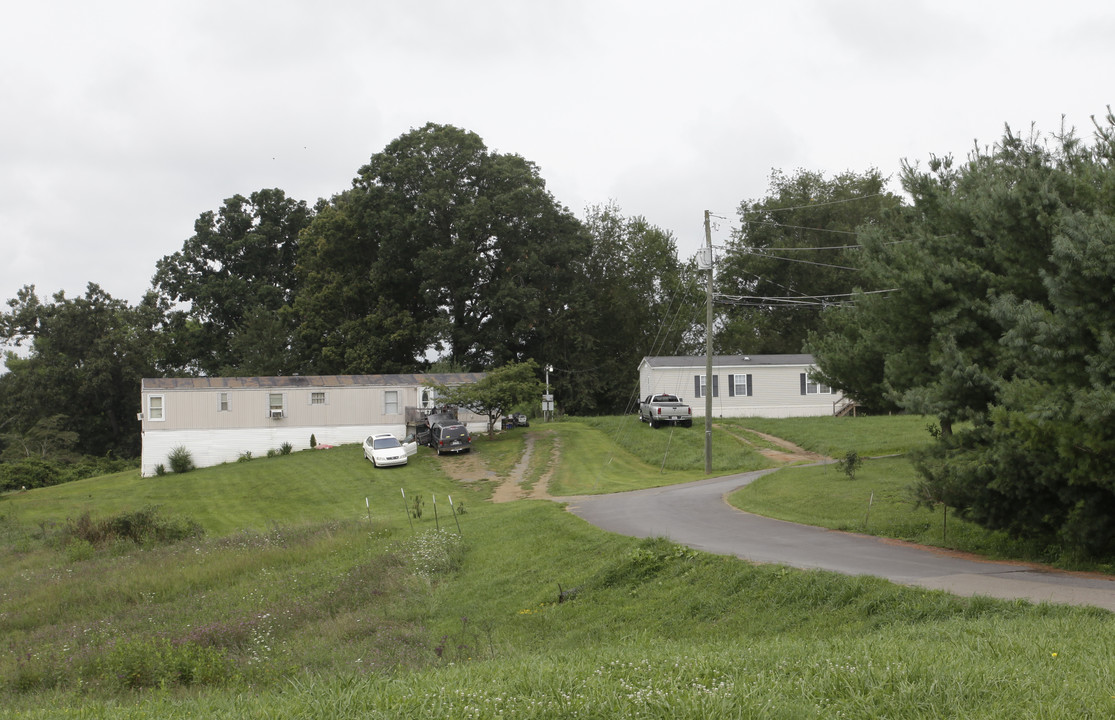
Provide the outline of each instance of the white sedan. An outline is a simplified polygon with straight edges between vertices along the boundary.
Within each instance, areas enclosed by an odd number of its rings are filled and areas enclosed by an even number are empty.
[[[390,434],[378,434],[367,437],[363,444],[363,450],[365,458],[371,461],[375,467],[407,464],[408,458],[416,453],[418,445],[414,442],[402,443],[394,436]]]

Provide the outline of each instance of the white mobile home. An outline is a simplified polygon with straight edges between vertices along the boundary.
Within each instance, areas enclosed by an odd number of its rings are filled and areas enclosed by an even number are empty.
[[[706,408],[706,392],[712,395],[713,417],[787,417],[832,415],[840,411],[847,403],[840,393],[812,379],[811,373],[815,367],[813,357],[807,354],[788,354],[784,355],[714,355],[711,383],[706,378],[706,356],[645,357],[639,365],[640,397],[658,393],[674,394],[685,398],[691,405],[694,416],[704,417]]]
[[[370,434],[389,432],[401,438],[423,409],[433,406],[431,390],[423,385],[429,381],[449,386],[475,382],[484,376],[480,373],[330,376],[147,378],[141,382],[142,472],[146,477],[155,474],[156,465],[167,465],[167,456],[175,447],[186,446],[197,466],[203,467],[236,460],[247,451],[258,457],[289,442],[295,451],[309,448],[312,434],[319,444],[332,445],[360,442]],[[486,419],[461,410],[460,420],[474,433],[486,428]]]

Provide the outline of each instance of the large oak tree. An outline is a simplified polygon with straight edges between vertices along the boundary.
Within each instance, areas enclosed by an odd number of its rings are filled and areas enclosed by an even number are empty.
[[[490,152],[476,134],[458,128],[430,123],[395,140],[360,169],[352,188],[322,205],[306,233],[298,264],[303,288],[294,306],[301,321],[298,334],[319,372],[379,372],[412,368],[437,355],[453,366],[475,371],[513,360],[544,357],[570,339],[564,314],[590,242],[575,217],[551,196],[535,165],[517,155]]]
[[[206,211],[195,221],[194,235],[184,242],[183,249],[158,261],[153,286],[168,303],[183,306],[170,313],[169,325],[175,340],[176,364],[207,374],[274,375],[299,369],[292,342],[294,324],[287,309],[297,292],[295,267],[300,233],[313,216],[305,202],[288,198],[281,189],[264,189],[245,196],[237,194],[225,200],[217,212]]]

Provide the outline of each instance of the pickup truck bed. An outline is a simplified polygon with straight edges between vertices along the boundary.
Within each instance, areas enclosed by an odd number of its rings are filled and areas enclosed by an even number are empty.
[[[649,423],[654,429],[666,424],[671,424],[692,427],[692,411],[690,406],[677,396],[667,394],[649,395],[640,405],[639,415],[641,421]]]

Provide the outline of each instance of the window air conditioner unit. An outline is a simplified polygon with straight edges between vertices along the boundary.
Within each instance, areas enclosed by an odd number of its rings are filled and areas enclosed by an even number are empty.
[[[279,409],[271,409],[270,412],[270,419],[279,419],[283,418],[284,414],[283,410]]]

